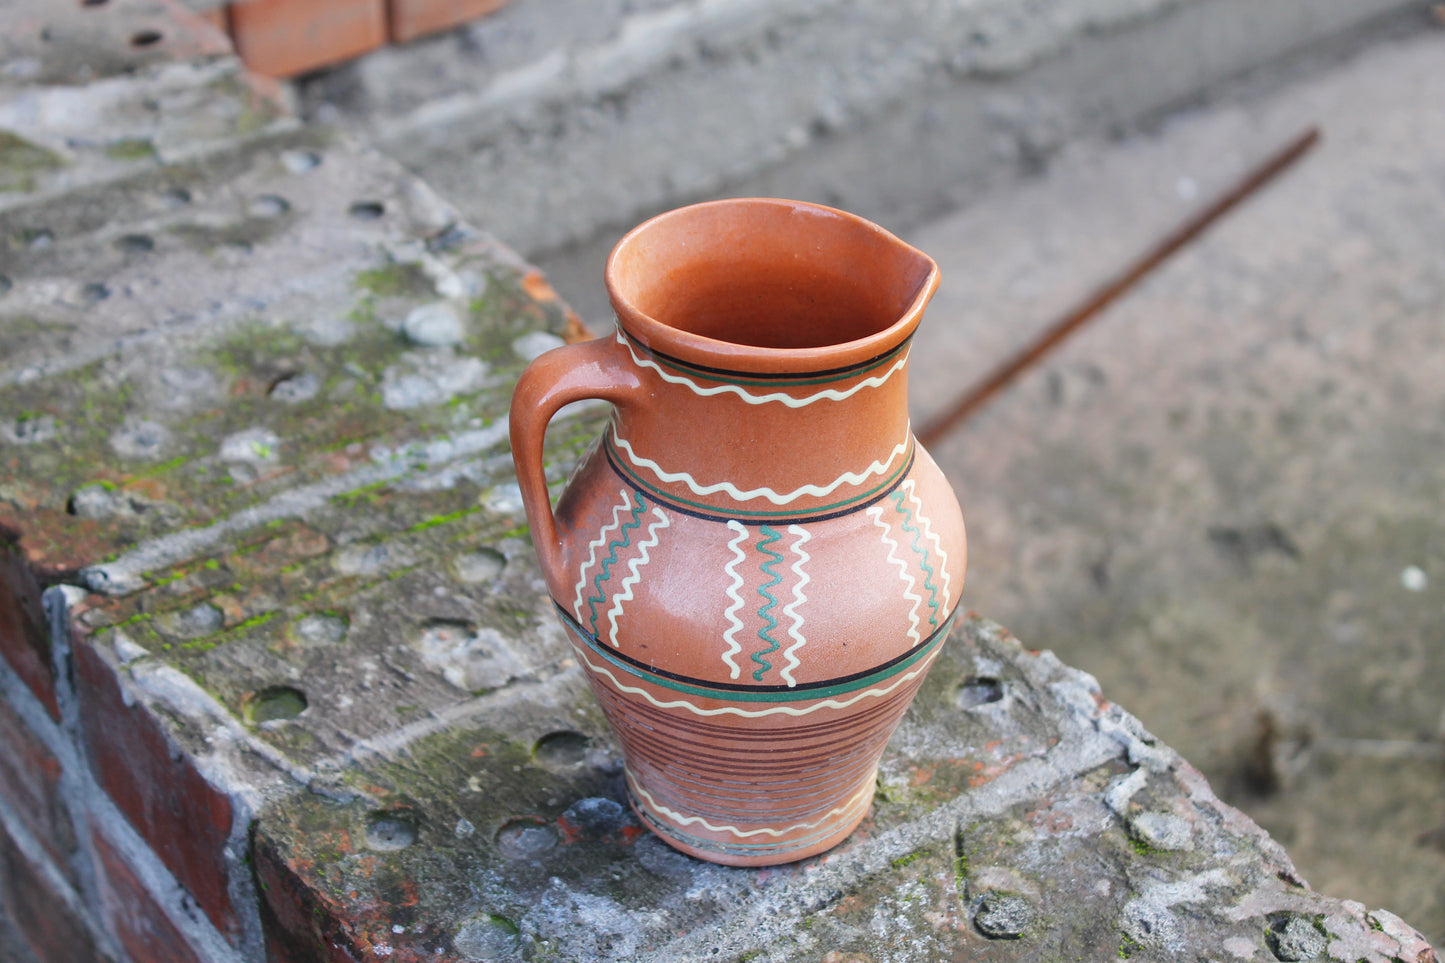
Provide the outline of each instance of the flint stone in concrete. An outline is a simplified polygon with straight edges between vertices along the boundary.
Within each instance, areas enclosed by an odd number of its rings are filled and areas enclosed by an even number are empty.
[[[453,305],[443,301],[417,307],[408,313],[402,324],[402,332],[411,342],[424,347],[452,346],[462,342],[466,336],[462,321]]]
[[[1033,921],[1035,914],[1029,901],[1019,895],[990,893],[984,896],[974,918],[975,925],[983,935],[996,939],[1018,939]]]
[[[488,369],[487,365],[479,359],[472,357],[456,358],[414,354],[404,356],[399,364],[388,367],[382,374],[381,392],[384,406],[392,410],[403,410],[446,403],[459,394],[474,392],[484,385]]]
[[[1296,915],[1289,915],[1270,928],[1270,945],[1277,959],[1289,963],[1319,959],[1324,956],[1328,948],[1328,940],[1312,920]]]

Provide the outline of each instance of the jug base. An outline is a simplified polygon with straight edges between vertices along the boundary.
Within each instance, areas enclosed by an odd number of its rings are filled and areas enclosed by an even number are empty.
[[[876,768],[849,798],[818,821],[781,830],[765,827],[747,829],[723,825],[715,825],[701,817],[674,812],[656,803],[628,769],[626,776],[629,803],[642,824],[675,849],[694,857],[718,864],[740,867],[759,867],[795,862],[827,851],[845,840],[869,812],[876,791],[877,777]]]

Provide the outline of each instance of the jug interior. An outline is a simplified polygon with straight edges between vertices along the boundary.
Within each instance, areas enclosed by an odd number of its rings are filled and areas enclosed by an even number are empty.
[[[883,332],[901,320],[925,290],[934,267],[930,259],[868,222],[840,212],[782,201],[758,200],[713,203],[684,208],[648,222],[620,241],[608,265],[608,284],[623,321],[632,310],[674,329],[731,344],[765,348],[814,348],[856,341]]]

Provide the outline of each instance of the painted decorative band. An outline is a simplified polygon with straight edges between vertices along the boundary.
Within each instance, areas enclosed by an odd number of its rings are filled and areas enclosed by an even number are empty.
[[[848,498],[807,510],[799,509],[754,510],[735,506],[722,513],[717,506],[681,497],[651,484],[624,465],[624,459],[613,443],[612,432],[608,431],[603,438],[602,451],[610,466],[627,483],[650,494],[658,502],[681,513],[711,521],[728,522],[782,524],[824,521],[862,510],[889,495],[908,475],[914,464],[916,443],[910,435],[906,456],[900,467],[875,486]]]
[[[664,810],[642,789],[629,769],[626,773],[627,785],[639,812],[653,831],[700,850],[751,856],[793,852],[811,847],[835,834],[850,828],[873,799],[877,770],[840,806],[830,811],[816,822],[779,830],[768,828],[745,829],[727,824],[711,824],[697,817]],[[684,830],[678,823],[688,824],[699,821],[710,831],[739,837],[739,841],[722,841],[716,838],[699,836]],[[812,829],[805,836],[786,839],[778,838],[801,829]],[[742,841],[751,837],[764,835],[772,838],[756,842]]]
[[[695,376],[707,380],[742,385],[776,387],[808,386],[831,383],[866,374],[893,361],[910,346],[912,335],[884,353],[851,365],[808,372],[789,372],[773,374],[757,372],[747,372],[701,365],[685,361],[650,347],[636,338],[626,336],[619,327],[617,334],[618,342],[630,348],[637,363],[645,366],[644,357],[655,362],[661,367],[678,374]]]
[[[957,607],[944,619],[938,629],[917,646],[894,659],[858,673],[812,683],[799,683],[791,687],[784,685],[746,685],[705,680],[657,669],[602,645],[599,640],[590,634],[554,599],[554,606],[560,619],[582,646],[614,667],[643,682],[685,694],[730,701],[773,703],[803,702],[843,695],[881,683],[929,658],[945,639],[958,613]]]

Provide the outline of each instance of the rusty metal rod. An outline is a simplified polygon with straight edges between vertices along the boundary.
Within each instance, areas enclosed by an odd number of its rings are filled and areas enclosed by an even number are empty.
[[[1093,318],[1174,254],[1192,241],[1219,218],[1265,185],[1295,162],[1320,139],[1319,129],[1311,126],[1248,173],[1231,187],[1160,240],[1116,277],[1098,289],[1017,354],[996,368],[980,382],[963,393],[946,411],[927,422],[916,435],[924,446],[934,445],[989,401],[993,396],[1054,349],[1071,334]]]

